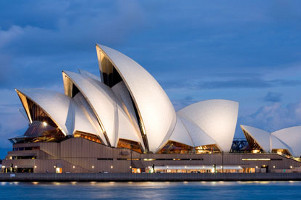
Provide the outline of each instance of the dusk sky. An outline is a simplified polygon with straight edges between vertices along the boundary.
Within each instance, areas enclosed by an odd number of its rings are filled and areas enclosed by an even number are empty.
[[[238,124],[250,125],[269,131],[274,131],[279,129],[301,124],[301,1],[258,1],[254,0],[246,1],[162,1],[98,1],[74,1],[56,0],[46,1],[40,0],[8,1],[0,0],[0,136],[0,158],[4,158],[6,151],[12,148],[8,138],[23,134],[29,124],[18,110],[22,107],[14,88],[44,88],[63,92],[62,70],[76,71],[80,68],[99,76],[95,44],[100,43],[118,50],[135,60],[154,76],[166,92],[177,110],[195,102],[210,99],[228,99],[240,102]],[[237,126],[235,137],[243,138],[242,130]]]

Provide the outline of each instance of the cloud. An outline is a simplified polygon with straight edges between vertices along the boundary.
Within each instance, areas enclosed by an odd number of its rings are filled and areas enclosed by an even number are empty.
[[[11,145],[8,139],[17,136],[24,134],[25,131],[27,127],[27,122],[18,110],[19,106],[18,104],[16,105],[0,105],[0,118],[1,116],[0,125],[1,141],[0,143],[2,147],[6,147],[7,149]]]
[[[208,81],[200,79],[184,80],[171,81],[167,81],[163,82],[164,87],[168,89],[178,88],[195,89],[232,89],[237,88],[235,89],[242,88],[261,88],[259,89],[278,87],[294,87],[299,86],[301,85],[301,81],[299,80],[285,80],[283,79],[265,80],[261,78],[230,78],[232,79],[222,80],[214,80],[212,81],[208,80]]]
[[[292,103],[285,105],[278,103],[278,102],[270,104],[271,105],[262,106],[255,112],[253,114],[246,116],[241,116],[241,120],[240,120],[242,124],[248,125],[263,129],[267,131],[275,131],[287,127],[301,125],[301,101],[297,101],[299,102]]]
[[[269,102],[280,102],[281,100],[282,94],[275,92],[268,92],[266,96],[264,97],[264,101]]]
[[[47,55],[52,54],[56,55],[68,51],[75,52],[88,50],[98,42],[109,44],[117,44],[124,41],[132,31],[137,30],[143,23],[143,13],[138,3],[132,1],[126,2],[120,1],[114,6],[108,6],[101,4],[94,5],[99,8],[98,12],[95,12],[95,8],[87,5],[86,3],[78,3],[74,5],[71,2],[69,6],[63,6],[64,9],[60,11],[60,18],[55,18],[56,27],[48,26],[43,27],[38,26],[34,23],[23,25],[13,25],[7,30],[1,30],[0,35],[0,47],[4,48],[12,53],[22,53],[22,55]],[[51,11],[53,6],[49,8],[47,13],[52,16]],[[65,2],[59,1],[55,3],[60,7],[60,2],[65,5]],[[45,7],[39,8],[36,9],[46,9]],[[61,13],[63,12],[67,13],[64,15]],[[33,18],[39,16],[32,16]]]
[[[95,1],[87,3],[80,2],[58,1],[46,3],[47,6],[32,1],[11,5],[11,7],[16,9],[10,20],[17,24],[11,24],[5,28],[0,27],[0,65],[1,77],[0,88],[9,86],[13,87],[17,87],[26,85],[30,86],[38,83],[42,85],[52,84],[58,81],[59,74],[62,69],[62,64],[68,68],[75,69],[83,63],[83,67],[96,63],[95,52],[94,46],[97,42],[109,45],[120,44],[126,41],[131,33],[138,30],[144,23],[144,18],[143,11],[139,4],[135,1],[117,1],[117,3],[112,3]],[[42,83],[40,78],[33,81],[25,81],[25,77],[40,77],[45,76]],[[28,4],[32,5],[31,12],[21,11],[23,7],[28,8]],[[49,19],[42,24],[41,18]],[[5,20],[10,14],[6,12]],[[20,9],[20,13],[15,11]],[[13,76],[8,75],[8,73],[13,74]],[[50,23],[48,26],[45,24]]]
[[[178,100],[172,100],[172,103],[176,111],[177,111],[187,106],[197,102],[197,100],[193,98],[194,97],[188,95],[188,96],[185,97]]]

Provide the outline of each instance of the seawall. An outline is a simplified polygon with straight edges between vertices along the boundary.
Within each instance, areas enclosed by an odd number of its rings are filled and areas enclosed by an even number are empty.
[[[301,173],[252,173],[248,174],[244,173],[219,173],[215,174],[207,173],[199,174],[195,173],[187,174],[146,174],[140,174],[118,173],[65,173],[61,174],[41,173],[28,174],[26,173],[16,173],[14,174],[7,173],[3,174],[0,174],[0,182],[11,182],[15,181],[22,182],[67,182],[71,181],[84,182],[96,181],[101,182],[113,181],[120,182],[124,182],[131,181],[135,182],[152,181],[301,181]]]

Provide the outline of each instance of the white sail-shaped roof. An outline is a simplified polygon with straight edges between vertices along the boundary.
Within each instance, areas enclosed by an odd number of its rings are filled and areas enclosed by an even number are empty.
[[[102,132],[102,130],[95,115],[93,111],[84,97],[80,92],[73,97],[74,102],[77,104],[77,108],[79,108],[75,110],[74,129],[73,133],[76,131],[78,131],[95,134],[95,135],[99,136],[104,144],[107,144],[106,140]],[[81,122],[85,120],[87,120],[91,123],[85,123],[85,124],[84,128]],[[81,112],[83,113],[85,117],[83,119],[83,115],[79,115],[76,113]],[[96,130],[96,133],[95,131],[93,132],[92,130]]]
[[[279,130],[272,133],[272,135],[276,137],[281,141],[283,146],[287,146],[291,154],[295,157],[300,157],[301,155],[301,126],[294,126],[296,127],[291,127]],[[278,149],[276,145],[277,144],[273,144],[273,149]]]
[[[217,145],[221,151],[229,152],[231,148],[236,126],[237,119],[238,113],[238,103],[233,101],[225,100],[207,100],[190,105],[186,107],[179,111],[178,110],[179,115],[188,119],[189,119],[199,126],[203,131],[216,141]]]
[[[279,149],[283,149],[287,150],[292,156],[292,149],[286,144],[277,137],[273,135],[271,135],[271,149],[274,150]]]
[[[243,125],[241,125],[241,128],[245,131],[259,144],[263,151],[268,152],[270,152],[272,150],[271,147],[271,141],[270,137],[271,133],[268,132],[261,129],[259,129],[254,127]]]
[[[116,101],[114,101],[112,92],[109,90],[111,89],[106,87],[108,86],[95,84],[81,75],[73,72],[68,72],[64,71],[63,74],[65,90],[66,95],[70,96],[68,88],[70,84],[68,80],[69,80],[78,88],[89,104],[97,117],[103,131],[103,133],[106,138],[108,143],[112,145],[115,143],[117,134],[117,129],[115,121],[118,120],[116,105]]]
[[[18,95],[23,95],[32,101],[37,105],[43,109],[52,120],[65,135],[72,135],[76,130],[93,134],[98,135],[97,129],[93,127],[89,120],[88,121],[87,116],[83,111],[78,105],[78,104],[68,97],[63,94],[57,92],[41,89],[24,89],[21,91],[17,90]]]
[[[119,139],[124,139],[133,141],[137,142],[141,144],[142,148],[144,148],[144,144],[143,144],[140,132],[139,133],[137,132],[136,131],[133,125],[132,125],[122,109],[119,106],[118,111],[118,133],[117,138],[115,144],[115,146],[117,146]]]
[[[141,135],[141,134],[138,123],[136,114],[135,113],[134,106],[131,99],[130,95],[124,83],[125,82],[119,82],[119,83],[112,87],[112,90],[121,103],[121,106],[124,111],[128,116],[129,119],[138,133]]]
[[[21,90],[17,90],[18,95],[20,93],[24,95],[29,99],[42,108],[52,120],[65,135],[72,135],[73,127],[69,127],[73,124],[72,123],[68,125],[66,126],[67,119],[70,103],[70,98],[69,98],[63,94],[52,91],[50,91],[42,89],[23,89]],[[70,115],[69,115],[69,117],[74,117]]]
[[[171,135],[167,141],[165,143],[169,141],[174,141],[180,143],[185,144],[189,146],[193,147],[194,145],[193,141],[189,133],[185,127],[180,117],[177,117],[177,122],[175,127]]]
[[[188,132],[190,137],[191,137],[193,144],[194,147],[197,147],[207,145],[217,144],[217,142],[200,128],[199,126],[189,119],[184,116],[181,116],[179,113],[178,115],[177,114],[179,120],[180,119]]]
[[[107,57],[118,72],[130,93],[137,109],[141,126],[142,134],[146,134],[149,150],[153,152],[157,151],[165,136],[171,134],[176,122],[176,114],[174,108],[165,92],[154,78],[142,67],[130,58],[115,50],[102,45],[96,45],[99,62],[103,56]],[[103,71],[101,64],[100,65],[100,71]]]
[[[72,82],[80,91],[87,101],[97,117],[102,127],[101,127],[105,135],[109,141],[110,145],[116,147],[119,139],[125,139],[134,141],[140,143],[142,143],[142,140],[140,133],[137,132],[130,120],[126,114],[122,109],[121,104],[113,93],[112,89],[100,82],[95,80],[90,79],[80,74],[72,72],[63,72],[65,88],[69,88],[70,83],[68,83],[68,79],[73,81]],[[68,89],[64,90],[69,96]],[[142,144],[142,148],[144,145]]]
[[[161,146],[162,148],[168,141],[172,141],[180,143],[185,144],[192,147],[198,147],[208,145],[213,145],[218,143],[213,139],[206,133],[196,124],[194,122],[178,113],[177,116],[177,122],[175,127],[170,137],[165,138],[165,139]]]

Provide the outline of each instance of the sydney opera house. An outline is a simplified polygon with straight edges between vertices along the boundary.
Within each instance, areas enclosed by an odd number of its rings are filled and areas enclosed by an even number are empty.
[[[198,102],[176,111],[167,95],[158,83],[143,67],[127,56],[111,48],[101,45],[96,45],[97,54],[100,72],[100,77],[82,70],[75,72],[63,71],[64,94],[42,89],[16,89],[30,125],[24,134],[10,139],[13,144],[13,150],[9,152],[2,164],[2,172],[67,173],[193,173],[219,172],[232,173],[278,172],[299,170],[301,150],[301,126],[281,130],[271,133],[248,126],[240,126],[247,140],[247,144],[238,149],[234,147],[234,135],[237,123],[239,103],[234,101],[217,99]]]

